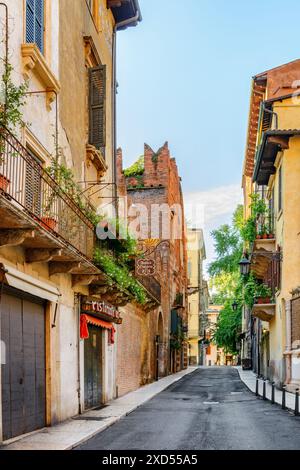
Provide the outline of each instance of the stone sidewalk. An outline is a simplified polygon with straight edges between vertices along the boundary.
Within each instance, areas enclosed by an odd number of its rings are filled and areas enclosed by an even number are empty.
[[[104,430],[124,417],[149,400],[186,375],[195,371],[198,367],[189,367],[188,369],[172,375],[163,378],[158,381],[142,387],[135,391],[129,393],[122,397],[112,401],[101,410],[92,410],[68,420],[66,422],[34,432],[28,435],[5,442],[1,447],[1,450],[69,450],[86,441],[98,433]]]
[[[248,388],[248,389],[254,393],[256,392],[256,374],[249,370],[244,370],[240,367],[236,367],[239,373],[241,379],[245,384]],[[286,392],[286,407],[294,412],[295,409],[295,394]],[[275,387],[275,403],[282,405],[282,391]],[[272,395],[272,387],[270,382],[266,381],[266,398],[271,401]],[[259,379],[259,386],[258,390],[259,392],[259,396],[263,396],[263,380]]]

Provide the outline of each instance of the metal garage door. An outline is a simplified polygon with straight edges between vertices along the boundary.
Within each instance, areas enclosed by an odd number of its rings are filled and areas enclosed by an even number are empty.
[[[45,326],[44,307],[42,303],[25,297],[21,298],[6,293],[2,295],[1,308],[1,335],[6,347],[6,354],[5,363],[2,367],[2,408],[3,436],[4,440],[38,429],[45,425],[45,403],[46,399],[45,382]]]
[[[84,395],[85,409],[96,407],[101,404],[102,394],[102,389],[101,385],[102,381],[102,369],[101,365],[102,353],[102,329],[93,325],[89,325],[89,338],[84,340]]]

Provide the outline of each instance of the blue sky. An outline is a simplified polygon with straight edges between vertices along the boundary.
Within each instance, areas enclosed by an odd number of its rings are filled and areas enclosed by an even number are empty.
[[[183,188],[187,203],[196,199],[204,204],[204,216],[194,216],[193,224],[204,226],[209,261],[214,257],[213,248],[209,235],[210,230],[229,220],[233,209],[240,199],[241,170],[244,153],[251,77],[257,73],[300,57],[299,23],[300,11],[300,0],[290,0],[288,7],[280,0],[139,0],[144,21],[135,28],[118,33],[118,145],[122,147],[126,166],[143,153],[144,141],[156,150],[168,139],[172,154],[176,159],[183,182]]]

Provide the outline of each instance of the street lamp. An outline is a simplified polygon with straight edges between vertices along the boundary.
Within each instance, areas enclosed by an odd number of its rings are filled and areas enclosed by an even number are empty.
[[[249,274],[250,270],[250,266],[251,264],[248,258],[248,255],[246,254],[244,254],[240,262],[239,261],[240,271],[241,275],[245,276]]]
[[[237,301],[234,301],[232,304],[232,309],[233,311],[237,311],[238,307],[238,305]]]

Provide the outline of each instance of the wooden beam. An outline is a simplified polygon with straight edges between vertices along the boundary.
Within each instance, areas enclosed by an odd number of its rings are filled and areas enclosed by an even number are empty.
[[[72,276],[72,287],[79,286],[79,285],[83,286],[87,286],[91,284],[97,275],[80,274],[76,274]]]
[[[91,285],[89,289],[90,296],[91,295],[101,295],[105,294],[110,290],[110,286],[103,286]]]
[[[34,238],[35,235],[34,230],[30,229],[2,229],[4,230],[0,230],[0,246],[14,246],[21,245],[27,237],[28,238]]]
[[[268,139],[268,143],[275,144],[279,145],[283,150],[289,149],[289,136],[269,136]]]
[[[75,270],[80,268],[81,264],[80,262],[70,262],[54,261],[49,263],[49,274],[50,276],[56,274],[67,273],[71,273]]]
[[[26,249],[25,257],[27,263],[42,262],[47,262],[51,261],[54,257],[61,256],[63,250],[59,249],[49,249],[37,248],[35,249]]]
[[[123,5],[121,4],[128,3],[129,0],[107,0],[107,6],[108,8],[119,7]]]

